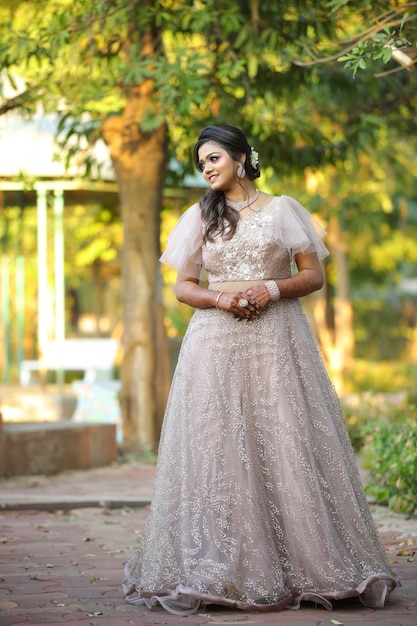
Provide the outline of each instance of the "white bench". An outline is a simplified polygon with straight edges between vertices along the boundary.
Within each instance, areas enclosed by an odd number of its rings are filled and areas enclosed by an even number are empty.
[[[80,338],[75,339],[66,339],[62,341],[46,341],[42,360],[23,360],[20,365],[20,385],[27,385],[31,382],[32,372],[39,371],[84,371],[84,381],[91,382],[102,380],[112,380],[114,376],[114,363],[119,345],[118,340],[109,338]]]

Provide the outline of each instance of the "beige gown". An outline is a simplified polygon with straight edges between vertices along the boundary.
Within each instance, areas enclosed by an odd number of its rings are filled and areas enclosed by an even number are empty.
[[[302,600],[314,600],[331,609],[333,600],[358,596],[366,606],[382,607],[398,582],[389,566],[366,501],[340,406],[309,325],[298,299],[283,299],[268,306],[258,319],[247,323],[238,321],[228,313],[213,308],[196,310],[184,337],[166,411],[159,452],[152,505],[141,547],[126,565],[124,590],[128,600],[152,606],[158,603],[171,612],[190,613],[209,602],[249,610],[297,608]],[[162,259],[187,275],[198,276],[203,268],[213,289],[221,282],[290,277],[293,257],[297,252],[317,252],[321,258],[328,252],[320,240],[324,232],[304,208],[291,198],[279,195],[259,211],[251,212],[240,220],[235,236],[228,242],[219,238],[203,246],[199,205],[193,205],[177,223]]]

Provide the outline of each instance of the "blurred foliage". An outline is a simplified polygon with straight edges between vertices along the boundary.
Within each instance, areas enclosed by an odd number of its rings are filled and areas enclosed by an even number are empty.
[[[76,284],[84,277],[86,268],[95,264],[111,264],[115,266],[114,272],[120,274],[120,267],[119,256],[122,243],[122,231],[120,219],[117,211],[113,207],[102,204],[80,204],[69,206],[64,212],[65,250],[66,273]],[[37,213],[35,207],[27,204],[21,207],[9,206],[3,207],[1,212],[0,229],[0,240],[2,244],[2,251],[13,256],[20,251],[29,263],[36,267],[37,242]],[[53,213],[48,211],[48,256],[53,259]],[[35,274],[30,280],[35,280]],[[54,268],[49,264],[50,270]]]
[[[353,303],[354,309],[355,353],[358,359],[368,359],[390,361],[407,357],[407,349],[412,336],[413,329],[416,323],[417,312],[416,297],[403,295],[376,287],[368,283],[366,292],[362,291],[356,295]]]
[[[165,316],[164,320],[166,332],[169,338],[182,337],[185,333],[190,319],[193,313],[193,309],[189,306],[177,300],[175,294],[175,283],[177,271],[165,265],[162,266],[163,286],[163,296]],[[172,206],[163,210],[161,216],[161,245],[164,249],[170,232],[181,215],[181,211],[177,208],[175,210]]]
[[[411,516],[417,514],[417,396],[414,388],[407,393],[392,394],[382,393],[357,393],[345,398],[342,404],[347,428],[354,450],[359,453],[363,461],[363,467],[368,473],[368,481],[365,489],[366,493],[378,503],[387,504],[391,509]],[[416,373],[415,369],[409,373],[415,379]]]
[[[408,404],[404,411],[399,411],[395,418],[380,420],[368,423],[364,430],[365,434],[365,444],[362,450],[362,455],[365,469],[369,470],[369,483],[364,490],[378,502],[388,503],[389,508],[410,515],[417,514],[417,404]]]
[[[120,274],[120,261],[119,257],[122,244],[122,230],[120,217],[113,207],[107,207],[102,204],[80,205],[74,206],[65,213],[65,227],[72,235],[66,239],[66,250],[67,272],[73,277],[82,276],[84,268],[96,264],[114,264],[113,273]]]
[[[326,163],[338,164],[352,147],[367,144],[375,129],[384,124],[388,116],[404,127],[416,128],[410,97],[413,74],[409,72],[387,77],[382,83],[375,80],[374,71],[386,65],[387,58],[378,59],[378,50],[386,54],[386,27],[401,31],[403,36],[413,40],[413,26],[416,13],[414,2],[403,7],[393,0],[383,0],[373,7],[365,0],[354,3],[307,0],[233,0],[191,0],[154,2],[142,0],[40,0],[33,2],[17,0],[2,3],[0,10],[0,64],[12,82],[16,73],[25,77],[26,89],[11,103],[33,112],[38,98],[46,110],[62,112],[62,137],[71,139],[70,156],[80,152],[75,137],[85,139],[88,146],[101,136],[101,125],[107,117],[121,113],[132,88],[153,80],[154,105],[148,108],[142,121],[143,130],[151,131],[163,122],[168,122],[171,151],[181,164],[181,172],[170,168],[169,185],[181,174],[194,170],[189,162],[190,139],[206,124],[223,120],[243,126],[251,139],[257,138],[262,145],[264,163],[275,164],[278,171],[316,167]],[[363,71],[355,78],[336,61],[342,53],[363,41],[365,36],[374,43],[371,71]],[[156,33],[156,47],[150,52],[146,47],[146,35],[150,32]],[[399,67],[392,59],[387,65],[392,69]]]
[[[417,363],[408,362],[404,359],[400,360],[384,361],[379,360],[377,361],[362,359],[355,359],[350,368],[346,372],[344,381],[345,393],[355,392],[392,393],[400,391],[411,393],[415,386],[415,380],[417,380]]]
[[[376,390],[371,387],[365,390],[361,390],[350,392],[345,392],[341,397],[341,403],[348,433],[354,449],[358,452],[362,449],[365,444],[368,424],[376,422],[380,419],[383,418],[396,420],[398,414],[403,414],[405,408],[409,402],[408,399],[410,392],[404,391],[401,387],[390,392]],[[386,369],[394,372],[399,367],[399,363],[393,362]],[[374,362],[367,362],[367,367],[372,368]],[[410,375],[415,372],[410,365]]]

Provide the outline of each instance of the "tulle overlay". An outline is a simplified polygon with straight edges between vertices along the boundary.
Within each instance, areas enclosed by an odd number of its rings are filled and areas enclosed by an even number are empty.
[[[294,255],[299,252],[308,253],[315,252],[321,260],[328,255],[328,251],[321,238],[326,234],[324,230],[316,220],[294,199],[288,196],[276,196],[260,211],[254,212],[242,220],[241,232],[249,229],[249,236],[251,228],[261,228],[268,239],[281,249],[289,251],[293,260]],[[195,278],[206,278],[206,269],[202,257],[204,253],[200,207],[198,203],[191,206],[181,217],[168,238],[167,246],[161,258],[162,262],[170,265],[182,273]],[[264,256],[265,266],[262,271],[268,276],[268,269],[270,265],[270,259]],[[242,270],[242,263],[235,265],[233,274]],[[240,248],[242,253],[247,248]],[[263,278],[257,273],[256,278]],[[216,244],[223,245],[223,241]],[[225,268],[220,266],[224,273]]]
[[[172,612],[190,613],[207,603],[223,604],[246,610],[297,608],[302,600],[313,600],[331,609],[331,600],[358,596],[368,606],[382,607],[397,583],[387,561],[365,498],[338,400],[299,300],[284,299],[271,304],[256,321],[242,322],[215,308],[196,310],[183,341],[167,407],[160,445],[152,505],[141,547],[125,567],[124,591],[129,601],[145,603],[149,608],[157,602]],[[271,256],[257,229],[256,240],[267,258]],[[277,263],[283,272],[283,258],[289,268],[290,256],[286,250]],[[247,222],[242,228],[242,238],[250,226]],[[239,247],[239,233],[234,245]]]

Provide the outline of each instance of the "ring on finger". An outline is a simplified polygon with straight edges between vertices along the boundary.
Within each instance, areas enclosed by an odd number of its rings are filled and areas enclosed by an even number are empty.
[[[249,303],[246,299],[243,298],[239,300],[238,304],[243,308],[247,307]]]

